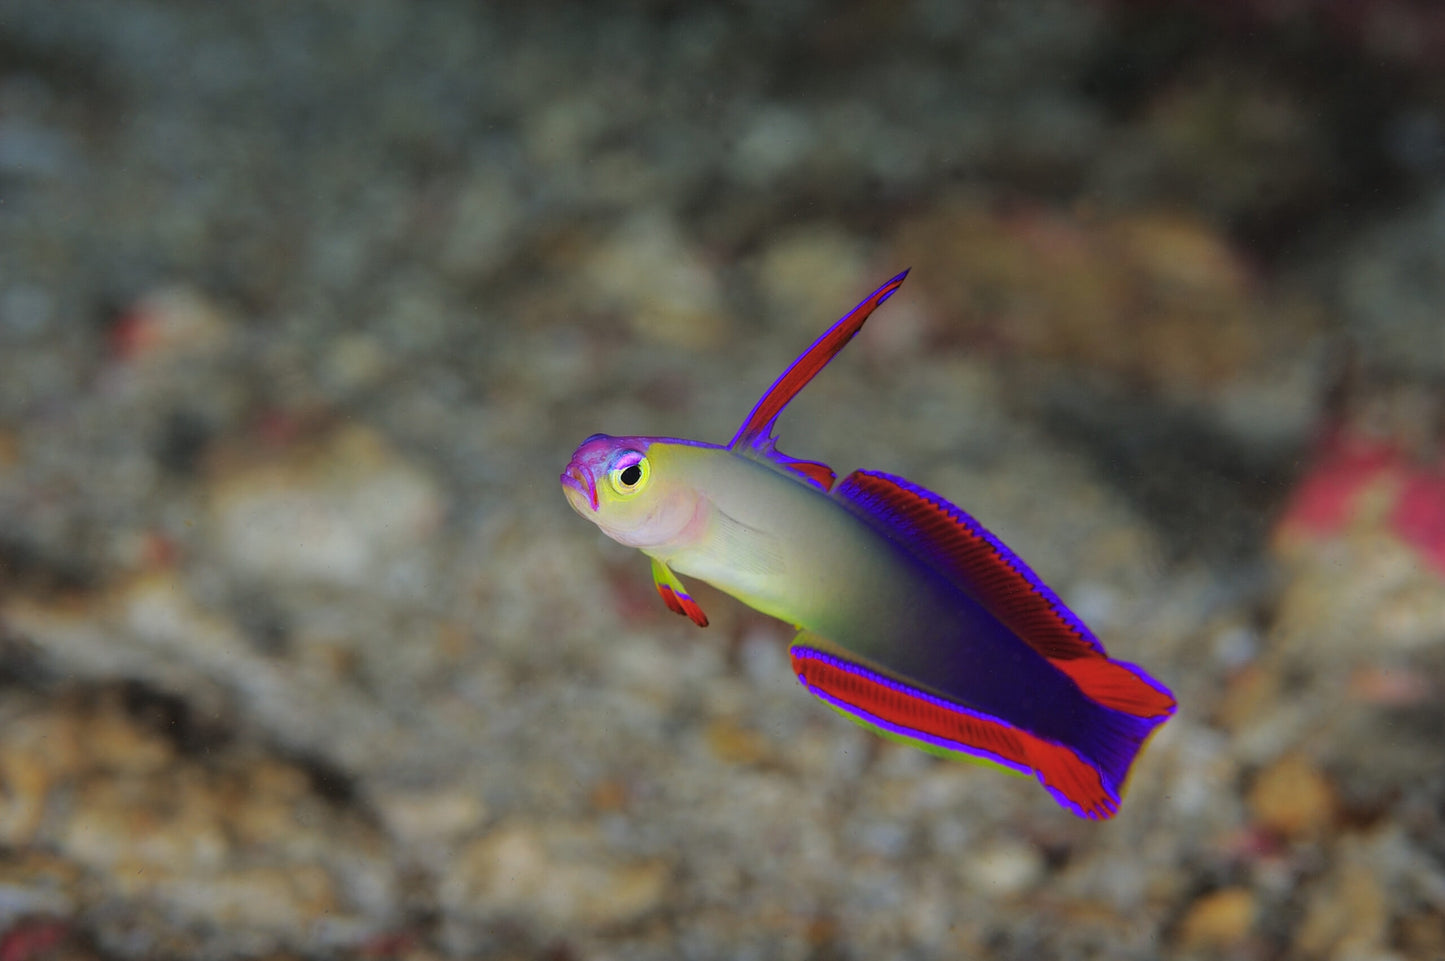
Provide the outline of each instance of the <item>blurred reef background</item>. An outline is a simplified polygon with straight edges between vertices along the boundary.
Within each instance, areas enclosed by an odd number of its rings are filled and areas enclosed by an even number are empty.
[[[1427,2],[987,2],[279,3],[6,0],[0,7],[0,960],[175,958],[776,959],[1442,959],[1445,938],[1445,15]],[[555,481],[575,444],[595,430],[726,440],[766,386],[826,325],[905,265],[911,279],[782,420],[790,455],[904,474],[961,504],[1025,556],[1110,646],[1173,686],[1182,708],[1142,757],[1120,817],[1104,825],[1073,819],[1035,784],[881,743],[823,708],[790,675],[785,628],[705,589],[706,632],[664,610],[642,560],[571,514]]]

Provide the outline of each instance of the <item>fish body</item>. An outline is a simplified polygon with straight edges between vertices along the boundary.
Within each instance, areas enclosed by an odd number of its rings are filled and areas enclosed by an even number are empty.
[[[1137,668],[1108,658],[1095,637],[1017,557],[968,515],[933,493],[891,475],[859,470],[837,485],[831,468],[778,453],[772,426],[789,400],[845,345],[869,314],[901,284],[906,272],[882,287],[831,328],[778,379],[727,446],[667,438],[592,436],[577,449],[561,479],[571,506],[613,538],[651,556],[657,589],[668,606],[705,626],[706,618],[676,574],[691,575],[800,630],[791,647],[793,668],[807,689],[859,724],[932,752],[981,761],[1036,776],[1062,804],[1084,817],[1103,818],[1115,814],[1130,765],[1150,733],[1174,712],[1169,692]]]
[[[758,610],[820,636],[890,672],[919,680],[922,686],[1003,710],[1011,694],[1021,695],[1011,706],[1038,699],[1011,681],[1048,663],[936,570],[833,497],[726,449],[680,446],[665,453],[678,467],[679,480],[709,494],[697,497],[699,524],[674,540],[642,549],[674,571],[701,579]],[[1054,697],[1078,695],[1072,684],[1054,684]],[[1055,671],[1045,682],[1064,679]],[[655,459],[658,444],[648,450]]]

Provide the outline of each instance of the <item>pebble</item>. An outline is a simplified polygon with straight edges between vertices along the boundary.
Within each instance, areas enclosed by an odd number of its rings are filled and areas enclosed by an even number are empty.
[[[1227,949],[1241,944],[1253,929],[1259,911],[1253,892],[1246,888],[1233,887],[1217,890],[1200,898],[1191,905],[1180,924],[1178,941],[1185,950],[1195,951]]]
[[[51,765],[32,748],[28,750],[8,740],[0,748],[0,814],[0,841],[8,845],[19,846],[27,845],[35,839],[46,811],[46,805],[52,782]]]
[[[705,736],[708,747],[717,759],[728,764],[743,765],[758,765],[772,760],[774,756],[774,745],[768,736],[729,718],[721,718],[710,723],[706,729]]]
[[[982,893],[993,896],[1010,897],[1024,893],[1037,885],[1045,875],[1045,864],[1042,856],[1035,846],[1022,841],[999,840],[986,843],[970,852],[966,860],[965,875],[970,885]]]
[[[449,911],[483,918],[505,916],[534,919],[555,933],[586,927],[632,923],[658,909],[666,898],[671,870],[659,858],[619,858],[604,851],[592,830],[581,826],[515,822],[502,825],[462,849],[440,883],[439,897]]]
[[[1252,816],[1261,826],[1290,838],[1304,838],[1317,836],[1331,823],[1335,812],[1335,795],[1330,783],[1319,769],[1306,758],[1297,754],[1290,754],[1273,763],[1258,775],[1249,793],[1248,802]]]
[[[1386,945],[1391,913],[1386,892],[1370,866],[1347,856],[1326,881],[1317,887],[1306,909],[1304,919],[1295,935],[1295,945],[1304,956],[1352,961],[1350,959],[1379,957]]]
[[[424,844],[447,844],[474,832],[487,817],[486,806],[475,792],[462,788],[443,787],[436,790],[390,790],[377,793],[372,799],[388,830],[398,843],[409,849]]]
[[[123,359],[146,365],[163,364],[215,354],[224,349],[233,336],[234,321],[202,292],[186,285],[159,289],[142,296],[116,321],[113,337],[116,350]]]
[[[352,333],[337,338],[330,347],[321,367],[320,374],[324,383],[338,394],[345,394],[366,389],[374,384],[390,368],[390,361],[381,343],[373,336],[362,333]]]

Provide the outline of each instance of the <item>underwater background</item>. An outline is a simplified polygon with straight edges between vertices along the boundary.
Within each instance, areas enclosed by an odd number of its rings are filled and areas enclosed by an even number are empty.
[[[7,0],[0,7],[0,959],[280,958],[521,959],[1445,959],[1445,14],[1428,2],[768,1],[722,3],[186,2]],[[904,266],[911,278],[780,422],[790,455],[905,475],[961,505],[1021,554],[1119,656],[1168,683],[1181,706],[1139,759],[1120,815],[1105,824],[1074,819],[1033,783],[882,742],[823,708],[791,676],[786,627],[700,586],[708,630],[671,615],[653,593],[646,561],[571,514],[556,479],[576,443],[595,431],[726,441],[774,377],[834,319]]]

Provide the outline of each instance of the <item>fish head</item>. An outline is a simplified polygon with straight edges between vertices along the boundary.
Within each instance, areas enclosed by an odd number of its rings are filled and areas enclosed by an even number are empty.
[[[621,544],[647,549],[677,542],[698,516],[700,496],[683,480],[673,445],[659,438],[594,434],[577,447],[560,479],[565,497],[574,510]]]

